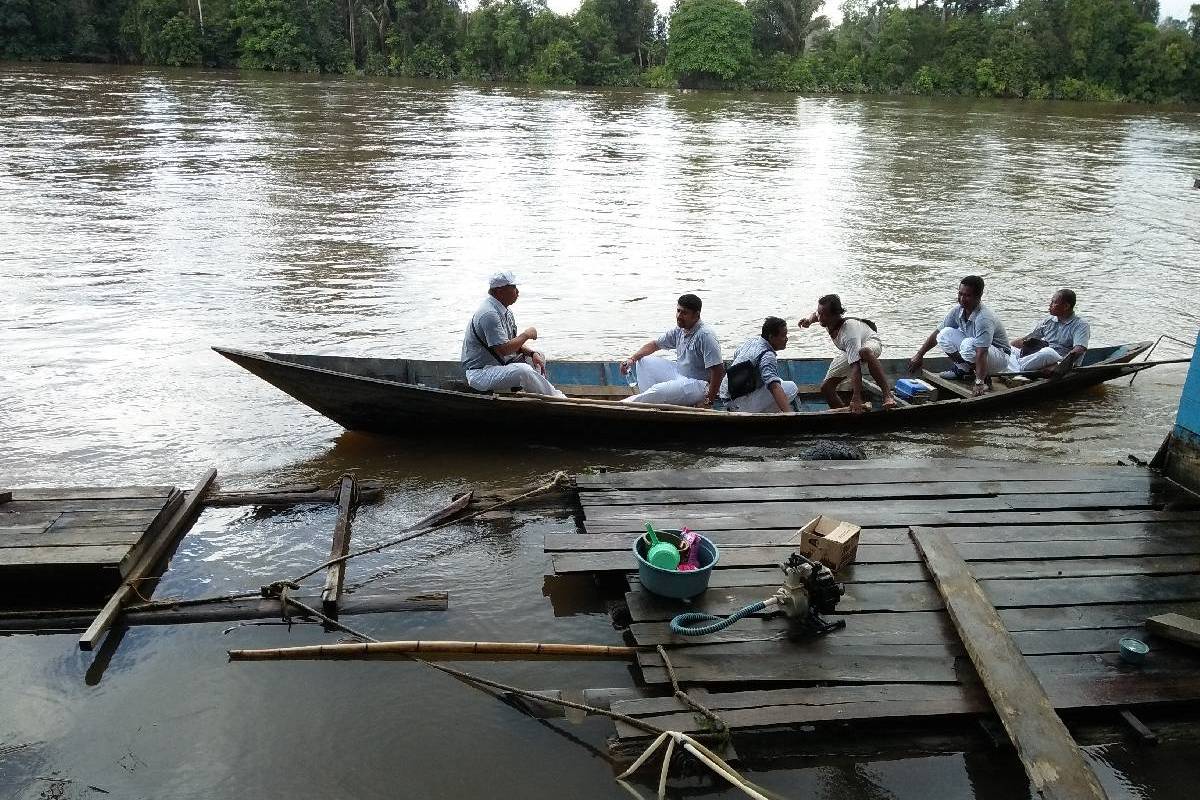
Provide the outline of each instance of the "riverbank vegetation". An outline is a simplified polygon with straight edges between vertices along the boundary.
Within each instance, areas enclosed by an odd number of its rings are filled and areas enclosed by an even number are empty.
[[[0,58],[394,75],[427,78],[520,81],[546,85],[697,86],[806,92],[872,92],[1150,102],[1200,101],[1200,4],[1192,6],[1189,20],[1159,19],[1158,0],[933,0],[904,8],[895,0],[847,0],[841,24],[831,28],[817,0],[678,0],[667,17],[659,14],[653,0],[583,0],[575,14],[557,15],[540,0],[483,0],[469,9],[456,0],[0,0]]]

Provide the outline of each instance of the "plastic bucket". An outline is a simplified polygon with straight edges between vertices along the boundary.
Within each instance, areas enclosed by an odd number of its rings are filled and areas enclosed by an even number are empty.
[[[707,589],[713,568],[719,559],[719,549],[711,540],[700,534],[696,534],[695,547],[699,548],[698,569],[683,572],[658,568],[647,561],[645,557],[649,546],[649,542],[644,534],[635,538],[633,550],[637,562],[640,581],[647,591],[660,596],[679,599],[687,599],[701,594]],[[660,540],[676,543],[680,541],[681,530],[657,530]]]

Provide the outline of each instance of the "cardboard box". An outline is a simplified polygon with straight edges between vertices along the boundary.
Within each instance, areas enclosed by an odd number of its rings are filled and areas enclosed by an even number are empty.
[[[801,554],[813,560],[825,564],[835,573],[855,560],[861,527],[848,522],[821,515],[804,525],[790,543],[799,545],[798,549]]]

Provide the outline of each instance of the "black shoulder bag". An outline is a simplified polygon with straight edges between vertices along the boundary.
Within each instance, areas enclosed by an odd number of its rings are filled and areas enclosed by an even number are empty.
[[[748,395],[763,385],[760,364],[763,357],[768,351],[763,350],[756,359],[740,362],[731,366],[727,372],[728,382],[727,386],[731,401]]]

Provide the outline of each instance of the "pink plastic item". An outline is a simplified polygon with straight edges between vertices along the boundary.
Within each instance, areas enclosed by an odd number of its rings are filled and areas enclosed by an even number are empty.
[[[686,559],[678,565],[677,571],[692,571],[698,569],[698,564],[699,548],[697,544],[697,535],[689,529],[685,527],[681,529],[681,550],[686,551]]]

